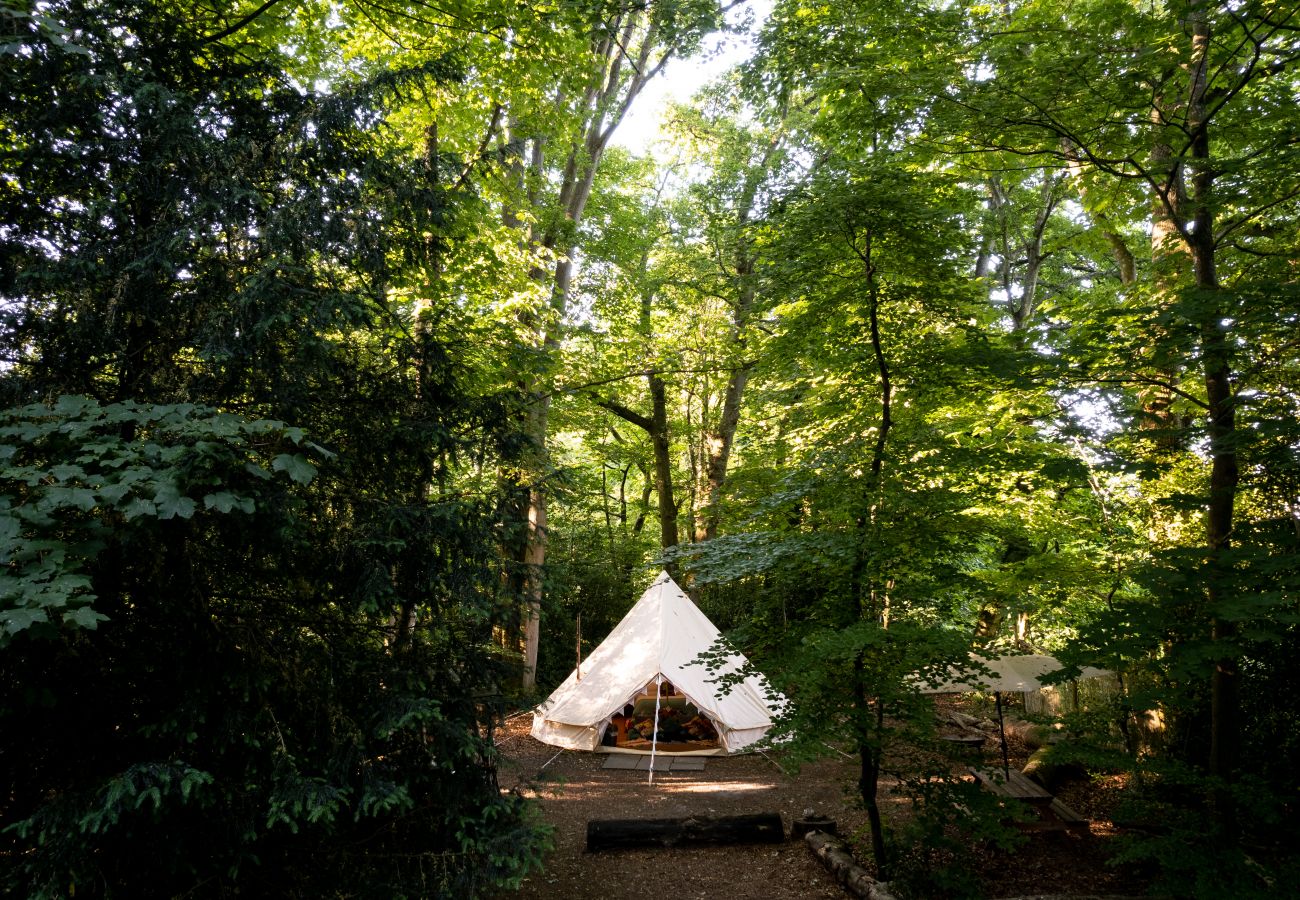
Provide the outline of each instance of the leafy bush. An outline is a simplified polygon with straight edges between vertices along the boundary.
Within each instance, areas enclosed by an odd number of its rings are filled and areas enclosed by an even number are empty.
[[[482,604],[443,600],[438,615],[394,652],[390,606],[367,616],[363,566],[327,562],[351,556],[346,534],[322,525],[320,498],[338,497],[327,455],[298,430],[189,405],[100,404],[87,398],[63,397],[55,404],[7,411],[3,418],[5,556],[3,678],[14,688],[0,708],[8,849],[2,883],[12,895],[58,898],[72,890],[144,896],[220,892],[255,877],[262,889],[285,897],[335,894],[468,896],[519,876],[540,848],[523,802],[497,791],[486,731],[494,709],[469,693],[495,666],[470,639],[490,613],[491,592],[479,591]],[[464,529],[479,515],[467,507],[456,516]],[[307,455],[326,462],[320,478]]]
[[[501,597],[499,492],[454,484],[463,455],[500,460],[517,446],[512,416],[475,370],[489,350],[463,346],[463,310],[437,299],[431,254],[448,251],[457,210],[473,201],[440,188],[436,170],[402,152],[382,125],[387,99],[455,76],[444,59],[345,83],[341,69],[327,94],[300,88],[307,57],[291,51],[275,17],[232,31],[193,4],[54,0],[33,14],[0,8],[7,62],[0,70],[7,175],[0,201],[0,429],[0,836],[0,890],[10,896],[474,896],[516,880],[536,862],[543,834],[523,801],[498,790],[491,737],[508,668],[491,636],[510,608]]]

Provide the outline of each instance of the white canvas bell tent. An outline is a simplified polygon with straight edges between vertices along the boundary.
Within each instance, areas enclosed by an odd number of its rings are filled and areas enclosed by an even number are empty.
[[[770,689],[761,676],[750,676],[725,692],[712,680],[747,663],[738,652],[720,669],[711,673],[704,664],[689,664],[716,642],[720,632],[664,571],[606,638],[533,713],[532,737],[563,749],[599,750],[612,719],[641,694],[655,698],[655,713],[659,713],[659,683],[668,683],[706,718],[718,735],[714,752],[736,753],[760,740],[772,726],[774,714],[784,705],[784,698],[769,699]]]

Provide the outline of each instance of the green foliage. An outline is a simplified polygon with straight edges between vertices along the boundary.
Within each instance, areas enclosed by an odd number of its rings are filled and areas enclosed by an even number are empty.
[[[199,4],[64,2],[42,5],[40,17],[5,16],[14,47],[0,75],[4,95],[0,344],[6,353],[0,420],[2,613],[0,748],[1,891],[16,896],[330,895],[472,897],[516,881],[538,862],[544,832],[522,799],[499,792],[491,736],[511,668],[492,640],[493,625],[510,619],[496,566],[504,498],[475,475],[520,447],[498,376],[483,369],[495,348],[465,345],[465,335],[497,335],[439,292],[435,269],[476,199],[449,191],[381,125],[390,104],[456,74],[442,57],[364,79],[338,76],[326,92],[303,90],[296,78],[324,72],[329,42],[306,37],[318,5],[242,28]]]
[[[905,777],[898,791],[910,800],[911,816],[891,835],[897,861],[890,887],[905,897],[979,898],[987,895],[986,889],[968,862],[972,846],[1011,852],[1025,844],[1026,838],[1013,823],[1031,819],[1035,814],[1029,808],[1009,809],[974,782],[953,778],[945,771],[933,773],[922,772]]]
[[[1232,786],[1237,808],[1250,811],[1253,839],[1245,846],[1233,836],[1233,828],[1200,799],[1222,786],[1209,782],[1199,770],[1168,759],[1153,761],[1139,769],[1140,780],[1127,796],[1115,819],[1129,828],[1113,861],[1116,865],[1138,863],[1158,874],[1154,888],[1176,896],[1265,898],[1277,896],[1286,879],[1297,870],[1293,852],[1296,831],[1287,817],[1286,803],[1263,782],[1248,776]]]
[[[95,610],[88,569],[105,546],[131,528],[148,529],[143,520],[190,519],[212,513],[255,513],[259,496],[276,491],[265,463],[270,449],[304,442],[301,431],[270,420],[252,420],[190,404],[145,406],[131,401],[103,406],[86,397],[62,396],[53,405],[34,405],[0,412],[0,457],[5,460],[0,479],[8,488],[0,497],[0,532],[7,542],[0,563],[7,567],[0,577],[4,629],[0,649],[22,631],[34,637],[52,636],[60,624],[94,630],[106,617]],[[271,461],[271,470],[284,470],[281,460],[299,460],[296,481],[309,480],[315,471],[302,454],[280,454]],[[315,454],[325,451],[307,441]]]
[[[842,745],[858,754],[869,814],[883,776],[899,777],[915,813],[907,830],[873,829],[873,853],[917,896],[978,892],[957,873],[963,845],[1006,837],[985,797],[965,795],[932,745],[932,712],[914,686],[979,645],[1027,644],[1122,674],[1115,702],[1067,717],[1072,740],[1052,756],[1133,775],[1137,830],[1124,858],[1159,866],[1174,895],[1264,894],[1293,877],[1295,839],[1283,813],[1300,771],[1297,354],[1294,15],[1284,4],[778,2],[762,27],[757,57],[671,114],[676,142],[667,168],[605,146],[631,92],[671,54],[693,51],[722,15],[713,0],[523,5],[487,0],[429,4],[54,0],[0,6],[0,574],[2,886],[28,896],[235,893],[473,896],[516,881],[538,860],[542,831],[523,802],[496,789],[490,735],[515,659],[530,494],[550,499],[539,684],[558,682],[572,666],[578,613],[588,647],[614,625],[660,560],[678,568],[709,616],[793,702],[782,725],[796,760]],[[652,522],[660,510],[690,541],[664,552]],[[654,445],[669,452],[659,485]]]

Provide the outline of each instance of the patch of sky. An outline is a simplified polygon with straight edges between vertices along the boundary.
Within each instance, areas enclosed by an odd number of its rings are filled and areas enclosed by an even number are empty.
[[[772,10],[773,0],[749,0],[729,10],[727,17],[728,30],[706,38],[698,52],[688,58],[671,60],[662,75],[648,83],[614,133],[612,143],[637,155],[646,155],[663,136],[662,127],[665,114],[671,105],[688,101],[699,89],[728,71],[750,59],[755,51],[755,35]]]

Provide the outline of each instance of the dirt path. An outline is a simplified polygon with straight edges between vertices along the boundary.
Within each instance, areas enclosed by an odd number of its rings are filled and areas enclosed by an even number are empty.
[[[586,821],[601,818],[647,818],[780,812],[786,827],[807,808],[836,820],[845,835],[861,834],[866,818],[855,802],[856,761],[837,756],[806,765],[794,778],[782,773],[770,759],[760,755],[708,758],[704,772],[656,773],[654,786],[648,785],[645,772],[603,769],[604,754],[561,752],[528,736],[531,716],[520,716],[497,733],[502,756],[500,785],[539,799],[544,820],[554,828],[554,849],[547,855],[544,872],[532,875],[519,891],[503,894],[500,900],[606,900],[641,897],[670,900],[724,896],[731,900],[842,900],[847,896],[799,840],[773,845],[586,853]],[[1105,863],[1117,832],[1108,819],[1118,794],[1115,778],[1074,782],[1058,795],[1093,822],[1088,833],[1034,836],[1010,853],[987,848],[969,858],[988,898],[1051,894],[1081,896],[1143,893],[1143,880],[1130,871],[1112,869]],[[882,785],[881,804],[886,820],[897,822],[908,815],[908,802]],[[1014,738],[1009,742],[1012,765],[1023,765],[1028,750]],[[870,856],[865,846],[857,846],[859,860]],[[535,778],[544,765],[544,779]]]
[[[824,761],[804,769],[797,781],[782,774],[772,762],[760,755],[709,758],[703,772],[655,774],[655,785],[648,785],[645,772],[602,769],[604,754],[564,752],[548,766],[536,792],[528,784],[556,750],[528,737],[529,716],[509,722],[497,741],[506,759],[501,772],[501,787],[518,787],[540,798],[545,820],[555,828],[555,845],[543,873],[532,875],[520,891],[509,896],[526,900],[605,900],[624,897],[695,898],[724,896],[738,900],[805,900],[846,897],[800,841],[774,845],[585,853],[586,821],[595,818],[679,817],[694,814],[714,816],[779,811],[787,828],[806,807],[839,819],[846,826],[841,785],[852,778],[852,764]]]

